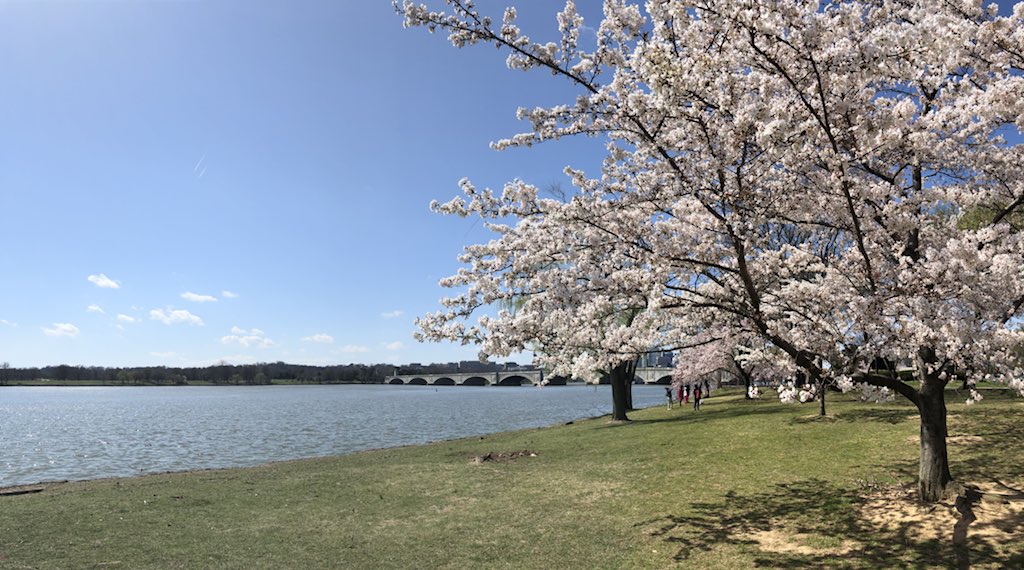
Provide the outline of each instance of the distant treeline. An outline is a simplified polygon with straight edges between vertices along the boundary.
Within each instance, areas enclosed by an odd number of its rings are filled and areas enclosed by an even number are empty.
[[[114,368],[107,367],[62,365],[34,368],[15,368],[0,362],[0,385],[48,380],[57,383],[68,382],[107,385],[184,385],[191,384],[254,385],[280,383],[382,383],[385,376],[395,372],[395,366],[388,364],[365,365],[356,364],[325,366],[300,365],[278,362],[240,365],[221,364],[207,367],[180,368],[163,366]]]

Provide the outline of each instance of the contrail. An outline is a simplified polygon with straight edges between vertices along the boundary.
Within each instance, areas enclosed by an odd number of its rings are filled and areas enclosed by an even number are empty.
[[[195,165],[193,171],[194,173],[198,172],[200,167],[203,163],[206,157],[205,153]],[[205,172],[205,168],[204,166],[204,170]]]

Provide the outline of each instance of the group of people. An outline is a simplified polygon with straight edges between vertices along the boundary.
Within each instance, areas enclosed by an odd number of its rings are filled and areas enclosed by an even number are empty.
[[[667,407],[670,411],[675,403],[684,404],[688,404],[692,395],[694,410],[699,410],[703,399],[709,395],[710,387],[706,380],[703,384],[699,382],[694,384],[672,385],[664,387],[667,401]]]

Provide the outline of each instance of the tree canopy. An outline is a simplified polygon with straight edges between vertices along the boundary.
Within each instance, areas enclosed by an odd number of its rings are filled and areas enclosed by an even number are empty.
[[[423,338],[480,342],[484,354],[507,354],[543,337],[543,362],[558,371],[576,374],[608,366],[643,347],[687,346],[689,339],[722,331],[755,337],[766,347],[760,358],[798,369],[813,383],[831,383],[847,389],[860,382],[903,395],[921,410],[921,497],[937,501],[951,481],[946,456],[944,387],[956,373],[970,381],[998,379],[1024,394],[1019,348],[1024,340],[1020,322],[1024,298],[1024,242],[1017,221],[1024,203],[1024,151],[1019,143],[1024,124],[1024,3],[1006,18],[976,2],[878,0],[874,1],[652,0],[641,6],[621,0],[606,0],[600,26],[587,28],[571,0],[556,16],[561,42],[535,43],[518,27],[515,8],[506,9],[499,24],[479,12],[473,1],[451,0],[437,12],[408,0],[397,6],[407,25],[445,31],[455,47],[490,43],[507,50],[510,68],[546,70],[579,87],[578,98],[550,108],[519,109],[530,130],[493,144],[497,148],[523,147],[573,135],[603,136],[607,150],[600,174],[565,169],[576,191],[563,200],[542,198],[534,186],[513,180],[498,194],[463,180],[464,196],[434,207],[444,213],[482,216],[496,234],[494,241],[465,248],[463,269],[444,284],[466,289],[445,302],[447,310],[420,319]],[[863,374],[876,358],[914,362],[914,381],[892,374]],[[470,320],[481,308],[514,296],[525,299],[518,311]],[[607,315],[626,309],[638,311],[628,325],[608,322]],[[582,47],[584,29],[597,34],[592,49]]]

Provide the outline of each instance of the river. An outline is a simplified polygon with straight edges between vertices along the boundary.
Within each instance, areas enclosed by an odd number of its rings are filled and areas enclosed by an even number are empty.
[[[251,466],[274,461],[349,453],[362,450],[430,442],[547,425],[611,413],[610,386],[480,387],[387,386],[383,385],[322,385],[314,386],[205,387],[0,387],[0,487],[61,480],[78,480],[196,469]],[[635,407],[646,407],[663,402],[664,386],[634,386]]]

